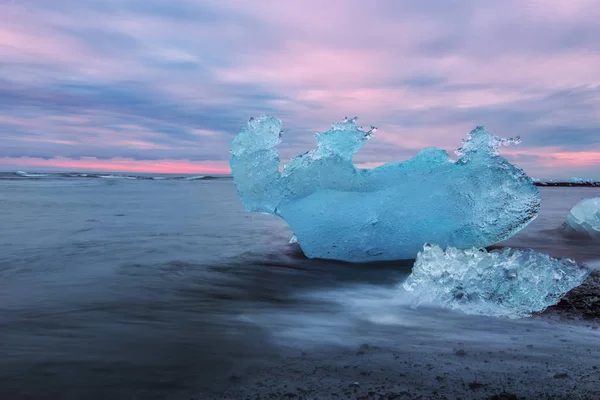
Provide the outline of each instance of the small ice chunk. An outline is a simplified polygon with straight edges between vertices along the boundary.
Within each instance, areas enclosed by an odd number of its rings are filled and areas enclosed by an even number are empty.
[[[502,139],[492,135],[481,126],[472,130],[457,153],[460,157],[454,162],[444,149],[426,148],[411,159],[403,162],[389,163],[373,169],[355,168],[352,158],[374,133],[376,129],[363,130],[356,122],[356,118],[346,119],[316,137],[317,148],[291,159],[280,173],[277,145],[281,140],[281,120],[265,115],[251,119],[232,142],[230,164],[237,190],[247,210],[278,215],[289,224],[301,248],[307,257],[360,262],[414,258],[425,242],[462,248],[487,246],[509,238],[536,218],[540,204],[539,191],[526,174],[499,155],[498,147],[520,142],[518,138]]]
[[[556,259],[544,254],[529,250],[520,250],[508,248],[490,251],[475,248],[464,250],[453,248],[443,249],[436,245],[426,245],[418,255],[411,274],[402,286],[416,296],[415,305],[423,303],[436,303],[452,309],[458,309],[468,314],[473,314],[517,318],[529,316],[534,312],[540,312],[559,301],[568,291],[582,283],[591,272],[588,268],[570,259]]]
[[[567,234],[581,236],[600,240],[600,198],[589,198],[583,200],[574,206],[567,215],[566,222],[564,226],[564,229]]]

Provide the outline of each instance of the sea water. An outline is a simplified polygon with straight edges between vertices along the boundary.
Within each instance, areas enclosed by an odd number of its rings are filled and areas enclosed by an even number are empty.
[[[118,174],[23,176],[0,174],[0,398],[187,398],[227,383],[230,377],[255,366],[274,365],[289,351],[311,347],[355,346],[364,341],[400,340],[409,347],[428,339],[430,344],[445,338],[479,337],[489,347],[501,347],[519,325],[543,342],[548,328],[533,323],[483,319],[435,309],[411,309],[398,284],[409,274],[412,261],[355,264],[306,259],[296,245],[288,243],[292,233],[283,220],[273,216],[244,212],[231,177],[208,179],[164,176],[119,178]],[[600,246],[561,235],[561,226],[570,208],[585,197],[600,197],[600,188],[541,188],[542,205],[539,217],[523,231],[499,246],[530,248],[558,257],[569,257],[600,269]]]

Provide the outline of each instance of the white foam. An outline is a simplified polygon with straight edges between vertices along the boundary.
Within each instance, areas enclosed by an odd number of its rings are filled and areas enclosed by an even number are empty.
[[[48,176],[45,174],[30,174],[26,172],[22,171],[18,171],[14,173],[16,175],[24,177],[43,177]]]
[[[124,179],[135,180],[139,178],[131,176],[115,175],[101,175],[98,177],[106,179]]]
[[[595,270],[600,270],[600,260],[593,260],[585,263],[590,269]]]

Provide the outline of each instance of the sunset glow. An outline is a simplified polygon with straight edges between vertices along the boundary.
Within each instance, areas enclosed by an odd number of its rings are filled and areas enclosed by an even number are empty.
[[[185,160],[156,160],[158,161],[123,159],[100,160],[93,158],[85,158],[78,160],[60,158],[48,160],[23,157],[25,158],[0,158],[0,168],[5,167],[5,169],[16,169],[33,168],[39,171],[51,171],[57,169],[63,169],[73,171],[95,171],[128,172],[149,173],[172,174],[194,174],[198,173],[221,174],[229,174],[230,171],[227,162],[220,161],[210,162],[193,162]]]
[[[600,47],[596,46],[600,31],[600,2],[576,0],[564,4],[510,0],[505,2],[349,1],[339,2],[262,0],[255,2],[228,0],[145,2],[126,0],[106,3],[95,0],[56,2],[28,0],[0,3],[0,140],[0,169],[67,169],[171,173],[228,173],[229,142],[250,117],[266,112],[283,120],[282,161],[314,147],[314,133],[347,116],[358,116],[361,124],[378,126],[377,134],[356,157],[355,164],[369,166],[410,158],[423,148],[437,146],[453,152],[473,126],[482,125],[501,137],[522,136],[523,144],[502,150],[510,160],[534,176],[563,178],[574,176],[600,179]]]

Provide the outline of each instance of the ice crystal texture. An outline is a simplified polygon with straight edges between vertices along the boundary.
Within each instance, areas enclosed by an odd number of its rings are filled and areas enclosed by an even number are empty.
[[[477,248],[462,250],[451,248],[444,250],[436,245],[425,245],[422,251],[418,254],[412,273],[404,284],[404,288],[415,295],[415,305],[422,303],[436,303],[452,309],[459,309],[468,314],[473,314],[516,318],[529,316],[534,312],[540,312],[559,301],[562,296],[585,280],[590,272],[586,267],[569,259],[556,259],[544,254],[529,250],[519,250],[507,248],[488,252],[484,249]]]
[[[291,227],[298,243],[307,257],[360,262],[414,258],[425,242],[464,248],[486,246],[508,238],[523,228],[537,216],[540,204],[539,192],[526,174],[499,155],[499,146],[515,143],[518,139],[499,139],[481,127],[475,128],[457,151],[458,159],[453,162],[445,150],[427,147],[413,158],[403,162],[389,163],[373,169],[356,168],[351,161],[354,155],[374,133],[375,129],[363,130],[354,119],[346,119],[316,137],[317,148],[294,158],[280,172],[277,146],[281,140],[281,120],[265,115],[251,119],[232,142],[230,164],[238,192],[247,210],[275,214],[284,219]]]
[[[600,240],[600,198],[590,198],[588,199],[584,199],[573,207],[568,214],[564,228],[568,234],[581,236]]]

